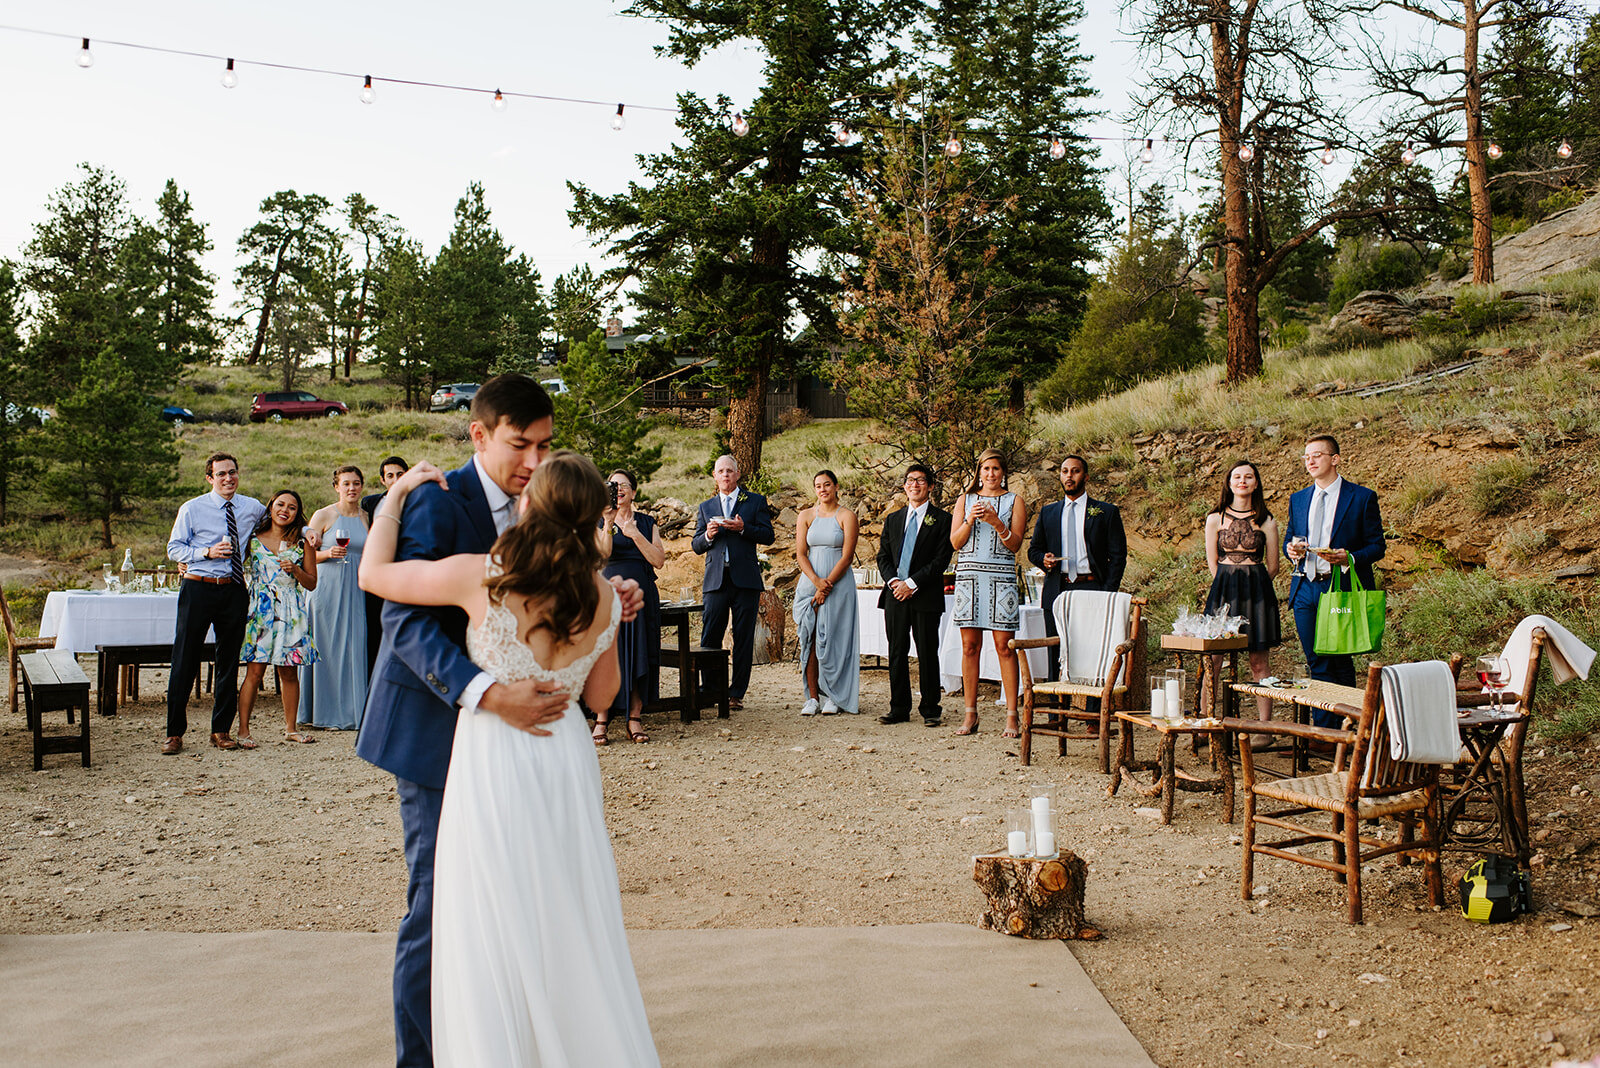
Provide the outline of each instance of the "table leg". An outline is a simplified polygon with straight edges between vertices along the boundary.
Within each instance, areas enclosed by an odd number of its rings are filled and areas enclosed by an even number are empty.
[[[1175,782],[1174,763],[1176,732],[1162,732],[1161,757],[1161,811],[1163,824],[1170,824],[1174,805]]]
[[[689,618],[685,617],[678,624],[678,638],[680,685],[680,722],[688,723],[699,719],[698,700],[698,681],[694,665]]]
[[[1133,763],[1133,732],[1123,723],[1120,733],[1117,762],[1112,771],[1111,781],[1107,789],[1107,797],[1115,797],[1117,793],[1124,773],[1131,774]]]
[[[113,653],[101,652],[97,658],[97,667],[96,680],[98,713],[104,716],[115,716],[117,712],[115,680],[121,675],[117,659]]]
[[[1231,759],[1225,749],[1226,742],[1216,734],[1212,734],[1213,751],[1221,758],[1215,761],[1221,792],[1223,796],[1223,822],[1231,824],[1234,819],[1234,783]]]

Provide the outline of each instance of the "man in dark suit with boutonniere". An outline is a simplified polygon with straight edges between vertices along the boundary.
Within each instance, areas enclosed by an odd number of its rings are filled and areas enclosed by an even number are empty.
[[[1352,565],[1365,588],[1376,588],[1372,565],[1386,554],[1386,542],[1376,494],[1372,490],[1344,479],[1339,473],[1341,458],[1338,442],[1330,435],[1320,435],[1307,441],[1303,459],[1314,484],[1291,495],[1283,552],[1296,564],[1290,583],[1289,602],[1294,614],[1296,629],[1306,657],[1310,677],[1346,686],[1356,686],[1354,660],[1348,655],[1321,656],[1314,653],[1317,602],[1328,587],[1335,567]],[[1334,713],[1313,708],[1313,722],[1319,726],[1340,726],[1343,719]]]
[[[876,563],[886,582],[878,603],[884,614],[890,685],[890,710],[879,719],[884,724],[909,722],[912,698],[909,665],[911,643],[914,639],[919,663],[920,714],[926,727],[939,727],[942,721],[939,657],[939,623],[945,609],[943,574],[953,551],[950,539],[952,516],[929,501],[934,473],[920,462],[909,465],[904,482],[908,505],[891,513],[884,521]]]
[[[764,581],[757,558],[757,546],[772,544],[775,537],[766,497],[739,487],[740,469],[734,457],[724,454],[715,462],[713,474],[718,494],[700,504],[691,545],[695,553],[707,557],[703,585],[704,607],[701,648],[720,648],[731,614],[733,645],[728,697],[730,709],[742,709],[751,673],[755,627]]]
[[[1058,636],[1052,609],[1057,596],[1069,590],[1119,591],[1127,558],[1126,536],[1118,507],[1110,503],[1087,496],[1088,465],[1086,459],[1074,453],[1062,461],[1059,474],[1065,493],[1064,500],[1044,506],[1029,541],[1028,560],[1045,573],[1041,599],[1048,636]],[[1050,657],[1049,680],[1059,679],[1059,656]]]

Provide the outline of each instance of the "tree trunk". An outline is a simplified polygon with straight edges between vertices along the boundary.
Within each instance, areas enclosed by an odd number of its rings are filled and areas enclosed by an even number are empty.
[[[344,375],[347,381],[352,377],[355,355],[360,342],[370,282],[370,268],[364,274],[350,335],[350,340],[345,352]]]
[[[1490,284],[1494,281],[1492,222],[1484,144],[1482,138],[1482,93],[1478,59],[1479,29],[1479,13],[1476,0],[1463,0],[1465,96],[1464,104],[1467,178],[1472,225],[1473,281],[1476,285]]]
[[[980,919],[980,927],[1030,939],[1098,939],[1101,932],[1085,923],[1083,904],[1088,865],[1069,850],[1062,850],[1056,859],[1042,859],[993,855],[974,857],[974,879],[987,898],[987,907]]]
[[[1250,205],[1246,164],[1239,157],[1244,85],[1236,69],[1233,52],[1243,53],[1250,47],[1247,28],[1236,27],[1231,5],[1222,4],[1211,20],[1213,63],[1219,107],[1219,133],[1223,196],[1223,240],[1225,297],[1228,314],[1225,381],[1233,384],[1260,375],[1262,367],[1259,327],[1258,293],[1253,274],[1256,260],[1250,225]],[[1241,38],[1235,43],[1229,35],[1237,30]]]
[[[102,543],[101,547],[105,549],[111,549],[115,546],[112,537],[111,525],[109,511],[102,513],[101,517],[102,537]]]
[[[765,401],[769,378],[769,367],[763,362],[751,369],[746,390],[742,394],[729,396],[728,426],[731,452],[742,474],[752,475],[759,471],[764,437]]]
[[[279,249],[275,259],[274,266],[262,296],[263,307],[251,349],[246,364],[254,367],[261,358],[281,276],[285,254],[288,246],[286,241]]]

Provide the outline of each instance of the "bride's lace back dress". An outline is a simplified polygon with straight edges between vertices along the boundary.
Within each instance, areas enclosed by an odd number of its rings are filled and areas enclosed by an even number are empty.
[[[621,607],[613,591],[610,620],[589,653],[560,668],[545,669],[521,640],[516,618],[506,606],[491,604],[481,626],[468,630],[467,650],[475,663],[503,683],[533,678],[551,681],[575,696],[564,717],[546,726],[552,734],[543,738],[515,729],[490,712],[459,715],[440,824],[436,857],[432,993],[434,1057],[438,1065],[651,1066],[658,1064],[624,931],[616,868],[604,820],[598,760],[576,700],[593,666],[614,640]]]

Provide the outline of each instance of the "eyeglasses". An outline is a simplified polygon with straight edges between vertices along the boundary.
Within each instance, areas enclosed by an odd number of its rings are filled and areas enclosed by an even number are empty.
[[[1332,454],[1325,451],[1318,451],[1305,453],[1302,459],[1309,461],[1331,456]]]
[[[927,485],[927,479],[922,476],[919,475],[915,476],[908,476],[905,480],[906,485],[914,483],[923,485]]]

